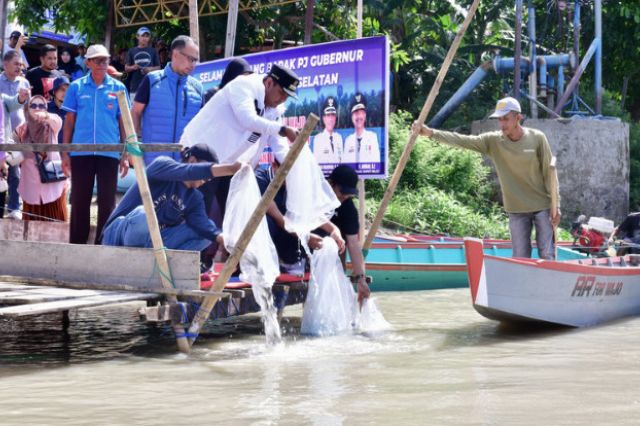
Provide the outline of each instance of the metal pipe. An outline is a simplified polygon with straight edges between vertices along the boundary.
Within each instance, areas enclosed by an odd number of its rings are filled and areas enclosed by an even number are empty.
[[[539,77],[540,93],[540,97],[546,97],[547,93],[546,94],[547,86],[547,63],[544,57],[540,56],[537,60]]]
[[[491,62],[487,61],[477,68],[459,88],[429,122],[428,126],[432,128],[439,128],[453,113],[480,83],[488,76],[491,69]]]
[[[537,61],[536,54],[536,42],[535,19],[535,9],[532,0],[528,0],[528,21],[529,43],[530,77],[529,82],[529,94],[533,99],[537,99],[537,87],[536,82],[537,74],[536,65]],[[530,100],[530,109],[532,118],[538,118],[537,104]]]
[[[595,36],[598,42],[595,54],[595,85],[596,99],[595,110],[596,114],[602,114],[602,95],[603,91],[602,86],[602,11],[601,0],[595,0],[595,8],[594,12],[595,16]]]
[[[545,55],[537,56],[538,60],[542,58],[545,62],[548,69],[554,69],[560,66],[568,66],[574,69],[576,61],[573,54],[560,54],[558,55]],[[515,59],[511,58],[496,56],[493,60],[493,67],[496,73],[503,73],[512,71],[515,66]],[[530,66],[528,58],[523,58],[520,65],[522,71],[528,72]]]
[[[496,56],[493,61],[493,67],[496,73],[502,73],[511,71],[515,69],[515,58],[505,58],[498,56]],[[520,62],[520,69],[523,71],[528,72],[529,62],[528,58],[526,58]]]
[[[575,0],[574,9],[574,26],[573,30],[574,40],[574,53],[576,57],[580,57],[580,44],[581,22],[581,0]],[[577,106],[577,99],[579,91],[579,86],[577,86],[573,94],[573,98],[572,103]],[[574,76],[577,71],[574,67]]]
[[[525,91],[521,91],[521,94],[530,100],[534,102],[542,109],[554,118],[560,118],[560,115],[559,115],[554,111],[548,108],[542,103],[536,99],[532,99]]]
[[[551,110],[553,110],[555,106],[555,98],[554,94],[555,84],[555,80],[552,74],[547,74],[547,91],[546,95],[547,99],[547,107]]]
[[[588,50],[582,60],[575,73],[562,96],[558,102],[554,111],[557,113],[560,113],[563,105],[564,105],[577,86],[580,78],[594,54],[600,41],[597,37],[592,42]]]
[[[520,95],[521,79],[521,70],[520,66],[521,56],[521,37],[522,15],[522,0],[516,0],[515,32],[515,43],[514,56],[515,60],[514,73],[514,88],[513,92],[515,98],[519,99]]]
[[[565,66],[559,66],[557,72],[557,95],[559,96],[564,93],[565,84],[564,67]]]

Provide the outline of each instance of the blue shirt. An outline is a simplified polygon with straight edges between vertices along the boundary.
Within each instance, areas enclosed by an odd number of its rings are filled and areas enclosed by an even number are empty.
[[[126,91],[124,84],[117,80],[107,75],[100,86],[96,86],[91,73],[72,82],[69,86],[62,106],[63,110],[76,114],[74,130],[71,142],[81,144],[120,144],[119,118],[121,114],[119,108],[117,97],[119,91]],[[100,155],[115,158],[120,158],[120,152],[71,152],[70,155]],[[127,95],[127,103],[131,104]]]
[[[146,169],[153,203],[158,220],[161,229],[170,226],[175,226],[184,222],[188,225],[199,235],[211,241],[215,241],[216,237],[221,232],[214,222],[207,217],[204,204],[203,195],[196,189],[185,187],[184,181],[212,179],[211,169],[212,163],[180,163],[166,156],[159,156]],[[105,229],[118,217],[126,215],[142,204],[139,188],[136,182],[127,191],[120,203],[112,213],[104,227]]]

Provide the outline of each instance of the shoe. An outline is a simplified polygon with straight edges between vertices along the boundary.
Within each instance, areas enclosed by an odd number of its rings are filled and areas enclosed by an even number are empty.
[[[8,219],[18,220],[22,220],[22,212],[19,210],[13,210],[8,213]]]

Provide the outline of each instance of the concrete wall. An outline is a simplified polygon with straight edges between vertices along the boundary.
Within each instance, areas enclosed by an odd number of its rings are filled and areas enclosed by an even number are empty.
[[[524,126],[539,129],[545,133],[550,144],[552,151],[557,158],[557,166],[560,188],[563,223],[570,223],[580,214],[605,217],[612,220],[617,224],[629,213],[629,129],[627,124],[616,120],[574,119],[529,119],[524,122]],[[497,129],[497,121],[490,120],[472,122],[472,134],[476,134]]]

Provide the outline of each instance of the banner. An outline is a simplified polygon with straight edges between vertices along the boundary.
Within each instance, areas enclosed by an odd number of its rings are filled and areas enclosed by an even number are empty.
[[[373,37],[360,39],[319,44],[251,54],[243,56],[255,72],[262,74],[268,73],[273,63],[285,66],[295,72],[300,78],[297,100],[290,97],[285,104],[284,124],[299,128],[303,126],[309,113],[314,113],[322,119],[310,138],[310,146],[326,176],[339,164],[347,164],[354,168],[361,178],[384,178],[387,174],[388,152],[389,64],[389,49],[386,37]],[[201,82],[206,90],[218,86],[230,58],[198,64],[192,75]],[[268,148],[260,162],[270,163],[272,157]]]

